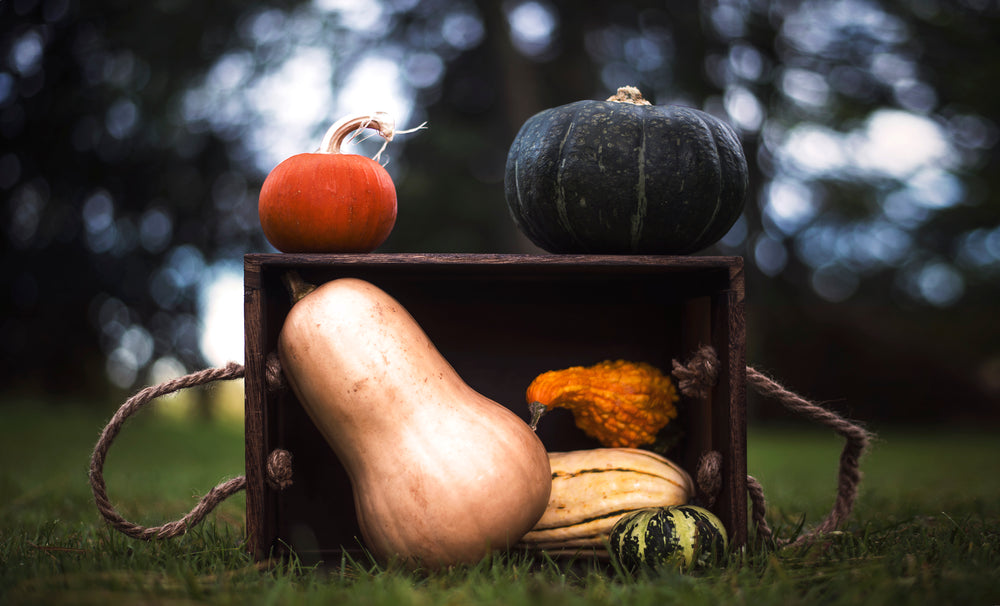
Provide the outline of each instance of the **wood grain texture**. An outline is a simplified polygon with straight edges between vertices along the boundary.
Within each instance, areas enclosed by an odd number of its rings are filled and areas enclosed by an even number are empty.
[[[343,265],[350,266],[430,265],[447,267],[464,265],[483,266],[513,265],[525,268],[538,267],[556,267],[584,269],[603,266],[640,270],[657,267],[670,271],[686,271],[704,269],[729,270],[735,263],[742,267],[742,257],[720,256],[607,255],[567,255],[432,253],[348,254],[301,254],[262,253],[246,255],[246,261],[259,268]]]
[[[266,389],[264,366],[262,315],[263,293],[259,288],[260,266],[248,258],[245,262],[244,297],[245,351],[245,468],[247,480],[246,497],[246,516],[248,547],[257,560],[268,557],[270,538],[273,533],[273,526],[268,524],[270,517],[266,501],[265,462],[268,451],[266,441],[267,425],[264,418]]]
[[[731,544],[742,547],[747,541],[747,510],[746,393],[746,343],[744,305],[745,300],[743,267],[741,262],[730,267],[730,287],[724,294],[724,306],[718,321],[727,338],[721,347],[716,348],[726,369],[724,373],[727,395],[718,400],[719,406],[724,408],[716,425],[726,427],[726,435],[718,439],[725,445],[723,475],[723,487],[724,500],[721,506],[727,524],[731,531]]]

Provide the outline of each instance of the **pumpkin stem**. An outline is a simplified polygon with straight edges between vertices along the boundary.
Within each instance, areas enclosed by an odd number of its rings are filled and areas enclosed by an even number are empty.
[[[353,114],[342,118],[333,124],[327,131],[322,141],[319,152],[337,154],[341,153],[341,146],[346,138],[357,130],[369,128],[377,131],[384,139],[383,145],[376,154],[373,159],[378,162],[383,151],[396,134],[406,134],[426,129],[426,121],[415,128],[404,130],[395,130],[395,121],[389,114],[382,112],[373,113]]]
[[[625,86],[617,89],[616,94],[608,98],[607,101],[630,103],[638,105],[652,105],[649,101],[644,98],[638,88],[630,86]]]
[[[360,129],[370,128],[377,131],[387,142],[392,140],[396,132],[394,120],[389,114],[382,112],[352,114],[340,119],[329,128],[323,138],[320,148],[320,152],[336,154],[341,153],[341,146],[347,136]]]
[[[531,413],[531,417],[529,423],[530,428],[534,431],[537,431],[537,427],[540,420],[550,409],[540,402],[535,401],[529,404],[529,408]]]
[[[297,271],[288,271],[283,276],[283,280],[291,296],[293,304],[297,302],[316,289],[316,286],[303,280]]]

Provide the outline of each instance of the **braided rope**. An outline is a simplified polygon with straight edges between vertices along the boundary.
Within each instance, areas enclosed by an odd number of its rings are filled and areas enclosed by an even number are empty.
[[[834,531],[851,513],[861,480],[860,459],[869,446],[872,435],[862,427],[821,406],[811,402],[792,392],[771,378],[748,366],[747,371],[747,382],[761,395],[778,401],[789,410],[803,415],[833,430],[846,440],[840,457],[836,500],[831,510],[825,519],[810,532],[799,537],[793,544],[800,544],[817,536]],[[762,502],[761,509],[765,508]]]
[[[103,474],[103,469],[108,450],[128,418],[156,398],[187,388],[215,381],[236,379],[244,377],[244,366],[231,362],[224,367],[203,370],[143,389],[127,400],[117,411],[102,432],[91,456],[89,478],[96,505],[102,516],[117,530],[130,537],[143,540],[166,539],[185,534],[187,530],[197,524],[222,501],[246,488],[246,476],[240,476],[220,483],[203,496],[194,508],[180,519],[156,527],[146,527],[130,522],[121,516],[109,500]],[[273,486],[282,488],[291,483],[291,455],[286,451],[276,450],[270,454],[268,462],[268,480]]]
[[[754,368],[747,366],[747,383],[761,395],[777,401],[790,411],[801,414],[830,428],[846,439],[840,459],[835,504],[825,519],[811,531],[802,535],[791,544],[800,544],[834,530],[851,514],[861,479],[860,458],[869,446],[872,436],[867,430],[833,412],[794,393]],[[673,360],[673,374],[678,382],[678,389],[688,397],[707,398],[717,380],[719,363],[715,350],[707,346],[701,346],[686,364]],[[708,503],[712,503],[721,487],[720,471],[721,457],[714,451],[704,455],[699,463],[697,482]],[[747,475],[747,487],[753,509],[753,519],[759,538],[769,542],[773,537],[773,532],[765,520],[766,502],[761,484],[754,478]]]
[[[752,514],[757,533],[758,540],[769,542],[773,539],[773,532],[765,519],[766,507],[766,502],[762,486],[755,477],[747,475],[747,487],[748,493],[752,506]]]

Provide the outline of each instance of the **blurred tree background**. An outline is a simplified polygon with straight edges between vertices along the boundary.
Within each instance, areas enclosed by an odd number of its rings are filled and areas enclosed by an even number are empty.
[[[0,337],[3,391],[49,397],[118,395],[166,376],[241,357],[240,334],[205,333],[216,316],[242,317],[241,256],[269,250],[256,217],[257,190],[270,168],[289,155],[314,149],[328,125],[348,111],[377,109],[392,112],[400,129],[428,121],[429,129],[397,138],[386,151],[400,201],[398,223],[383,252],[538,252],[518,233],[507,213],[501,185],[506,152],[522,122],[538,110],[582,99],[608,97],[619,85],[636,84],[656,104],[683,104],[707,110],[737,127],[751,165],[753,194],[742,218],[719,244],[701,254],[740,254],[747,260],[748,361],[798,391],[861,419],[899,422],[1000,419],[1000,279],[1000,124],[1000,6],[993,0],[767,0],[568,2],[541,0],[315,0],[311,2],[155,0],[139,4],[116,0],[0,0],[0,189],[3,211]],[[782,414],[752,401],[758,418]]]

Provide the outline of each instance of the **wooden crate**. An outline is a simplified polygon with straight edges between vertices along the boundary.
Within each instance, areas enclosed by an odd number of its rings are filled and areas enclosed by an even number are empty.
[[[344,470],[290,390],[268,391],[265,376],[266,357],[276,349],[278,335],[291,303],[281,276],[292,269],[314,284],[345,276],[368,280],[393,296],[415,317],[443,355],[470,386],[528,419],[524,390],[536,375],[549,370],[619,358],[647,361],[669,372],[672,359],[686,360],[701,344],[713,345],[721,362],[720,378],[710,398],[703,401],[684,400],[679,419],[685,438],[670,456],[693,474],[700,456],[711,449],[723,453],[722,491],[714,507],[737,547],[745,543],[747,528],[744,286],[741,257],[717,257],[406,254],[335,255],[250,254],[245,259],[246,410],[246,503],[249,546],[257,559],[282,554],[290,545],[305,561],[338,560],[341,550],[357,551],[361,546],[350,483]],[[549,451],[597,447],[576,428],[568,411],[555,410],[544,418],[538,432]],[[294,484],[278,492],[265,482],[265,457],[277,447],[289,450],[294,458]]]

